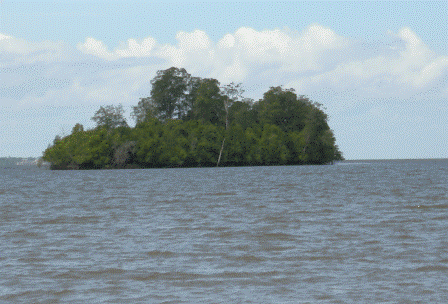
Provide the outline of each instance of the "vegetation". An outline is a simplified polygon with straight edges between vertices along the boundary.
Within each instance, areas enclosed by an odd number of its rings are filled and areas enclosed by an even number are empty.
[[[191,76],[185,70],[172,67],[166,70],[160,70],[151,82],[152,86],[151,96],[140,99],[137,106],[133,107],[132,116],[136,122],[134,129],[127,125],[122,106],[112,106],[101,107],[92,118],[97,124],[95,129],[85,130],[79,123],[74,126],[71,134],[62,138],[57,136],[52,144],[43,152],[43,160],[50,162],[52,169],[148,168],[165,167],[232,166],[322,164],[344,159],[335,142],[334,136],[327,123],[327,116],[322,110],[320,105],[312,102],[305,97],[296,95],[294,90],[280,87],[271,87],[258,102],[243,98],[241,85],[232,83],[221,87],[217,79],[203,79]]]

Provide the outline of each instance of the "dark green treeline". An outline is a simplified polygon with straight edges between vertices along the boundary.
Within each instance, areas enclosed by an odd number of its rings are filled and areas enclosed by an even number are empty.
[[[123,115],[122,105],[101,107],[92,118],[97,124],[96,129],[84,130],[82,125],[76,123],[70,135],[62,138],[57,136],[52,144],[43,152],[43,160],[50,162],[52,169],[150,168],[171,167],[224,166],[286,165],[309,164],[326,164],[343,158],[335,142],[334,136],[327,123],[327,117],[318,104],[312,102],[303,96],[297,96],[292,89],[284,89],[280,87],[271,87],[258,102],[243,97],[240,83],[221,86],[217,80],[192,77],[183,69],[174,68],[158,71],[156,77],[151,81],[152,89],[149,97],[141,99],[137,106],[133,107],[132,116],[137,122],[134,128],[129,127]]]

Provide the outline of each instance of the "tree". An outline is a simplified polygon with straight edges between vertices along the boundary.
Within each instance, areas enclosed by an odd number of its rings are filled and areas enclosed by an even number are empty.
[[[140,101],[139,101],[137,106],[134,106],[131,115],[131,117],[133,117],[137,124],[141,123],[147,120],[156,116],[154,111],[156,111],[155,106],[151,97],[146,97],[148,98],[140,98]]]
[[[284,131],[300,131],[305,125],[305,120],[310,107],[309,100],[302,96],[299,100],[293,89],[284,89],[280,87],[271,87],[270,90],[263,95],[263,99],[259,101],[259,119],[262,124],[273,124],[279,126]]]
[[[252,127],[250,127],[245,130],[245,139],[247,143],[247,150],[245,156],[245,162],[249,165],[262,165],[262,150],[260,147],[260,141],[262,133],[262,129],[259,125],[255,125]]]
[[[226,150],[224,154],[224,161],[226,165],[241,165],[245,164],[246,146],[247,146],[246,141],[245,132],[240,124],[234,124],[230,126],[226,136],[228,139],[226,146]]]
[[[221,88],[222,94],[224,97],[224,109],[226,113],[225,120],[226,131],[228,129],[229,121],[229,110],[232,105],[240,98],[242,98],[242,93],[243,95],[244,91],[241,86],[243,85],[240,83],[236,84],[232,82],[230,84],[226,85]]]
[[[239,124],[245,129],[256,123],[256,113],[252,107],[253,103],[253,100],[248,98],[241,101],[234,102],[229,110],[229,124]]]
[[[222,132],[223,127],[219,127],[210,123],[207,123],[199,125],[199,134],[197,144],[195,150],[195,155],[197,162],[199,166],[212,166],[216,164],[218,159],[218,155],[220,150],[220,143],[222,140]]]
[[[134,141],[128,141],[118,146],[114,151],[113,158],[113,162],[116,167],[121,168],[125,167],[125,165],[132,162],[135,157],[135,150],[136,142]]]
[[[54,145],[58,142],[62,140],[62,137],[60,135],[56,135],[53,141],[53,145]]]
[[[78,123],[73,127],[72,131],[72,135],[73,134],[80,132],[83,132],[84,130],[83,125]]]
[[[219,81],[215,79],[201,79],[199,87],[194,91],[195,97],[192,112],[189,116],[199,120],[203,123],[210,123],[216,126],[218,126],[224,123],[227,129],[227,116],[228,111],[225,105],[227,100],[231,100],[228,97],[221,95],[221,91],[219,85]],[[219,165],[224,147],[225,136],[222,141],[221,147],[217,161],[217,167]]]
[[[265,124],[263,128],[259,144],[261,150],[263,162],[264,165],[285,164],[288,162],[290,155],[285,143],[284,137],[284,133],[281,128],[275,125]]]
[[[123,115],[124,111],[121,104],[117,106],[110,105],[103,107],[102,105],[100,108],[91,119],[97,123],[97,127],[104,127],[107,129],[111,129],[119,127],[128,127],[126,120]]]
[[[336,151],[334,150],[335,140],[333,135],[327,123],[328,116],[319,108],[320,104],[314,104],[306,119],[306,125],[301,132],[305,140],[305,144],[303,149],[303,153],[307,162],[314,164],[323,164],[334,160],[336,156]],[[324,152],[330,147],[329,153]]]
[[[151,96],[141,99],[133,108],[131,116],[136,120],[136,128],[129,128],[123,115],[124,111],[122,106],[102,106],[92,118],[97,124],[96,128],[86,131],[81,124],[76,124],[68,136],[57,136],[45,151],[42,159],[51,162],[51,169],[83,169],[153,167],[178,167],[234,165],[324,164],[343,158],[336,144],[334,135],[327,123],[328,118],[319,104],[310,102],[306,97],[296,95],[293,89],[284,89],[280,87],[271,87],[258,102],[242,98],[243,91],[240,84],[231,83],[221,87],[217,79],[192,77],[184,70],[172,67],[158,72],[152,83]]]
[[[158,162],[159,156],[161,152],[160,147],[160,136],[162,133],[162,125],[158,120],[154,118],[155,119],[149,119],[140,124],[135,127],[134,131],[136,142],[136,162],[140,165],[144,167],[158,167]]]
[[[188,92],[185,99],[185,108],[184,106],[185,115],[181,118],[185,120],[190,120],[195,119],[193,111],[194,107],[194,104],[198,94],[198,90],[202,83],[203,79],[199,77],[190,77],[187,86],[187,92]]]
[[[219,82],[215,79],[203,79],[199,81],[199,87],[196,83],[195,89],[192,93],[194,94],[193,113],[193,117],[204,122],[210,122],[215,125],[219,125],[224,122],[226,132],[229,125],[229,109],[233,103],[242,95],[241,83],[236,85],[232,83],[221,88],[219,86]],[[224,135],[222,142],[217,162],[218,167],[221,159],[226,137]]]
[[[161,135],[159,148],[161,152],[159,156],[158,163],[162,166],[167,167],[171,167],[182,166],[187,156],[188,145],[188,141],[185,137],[186,133],[182,124],[184,121],[175,120],[171,120],[164,124],[163,131]]]
[[[224,123],[225,116],[224,103],[224,97],[220,93],[219,82],[215,79],[203,79],[196,93],[196,97],[194,103],[193,114],[195,118],[203,122],[210,122],[215,125],[219,125]]]
[[[172,119],[176,117],[181,119],[186,113],[186,99],[188,86],[191,75],[187,73],[185,69],[181,69],[174,67],[172,67],[166,70],[159,70],[155,78],[151,82],[152,86],[151,93],[151,99],[155,107],[155,114],[162,120]]]

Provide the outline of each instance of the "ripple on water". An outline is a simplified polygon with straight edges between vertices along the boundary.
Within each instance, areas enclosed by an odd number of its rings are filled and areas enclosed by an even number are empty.
[[[386,162],[377,161],[359,165],[222,168],[116,171],[64,172],[7,173],[7,186],[0,185],[0,289],[0,302],[13,303],[120,303],[124,302],[187,303],[407,303],[447,303],[448,286],[447,199],[448,162],[425,163],[416,161]]]
[[[439,265],[428,265],[424,266],[416,268],[416,271],[421,272],[444,272],[448,273],[448,268],[447,266]]]

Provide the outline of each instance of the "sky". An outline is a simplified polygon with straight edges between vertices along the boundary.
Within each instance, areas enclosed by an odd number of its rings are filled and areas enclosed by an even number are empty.
[[[346,159],[395,159],[448,158],[448,1],[286,1],[282,2],[264,1],[198,1],[12,1],[0,0],[0,157],[39,157],[57,135],[66,136],[77,122],[92,129],[95,125],[91,118],[101,106],[123,104],[129,124],[134,125],[129,113],[141,98],[149,96],[151,82],[157,71],[174,66],[185,69],[194,76],[215,78],[223,85],[233,82],[242,83],[245,97],[259,100],[270,87],[280,85],[323,105],[338,145]]]

